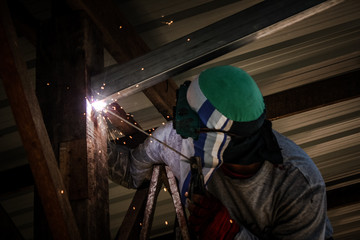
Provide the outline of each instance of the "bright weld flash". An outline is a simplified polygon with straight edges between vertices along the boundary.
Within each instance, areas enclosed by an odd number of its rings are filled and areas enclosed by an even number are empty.
[[[100,111],[99,112],[103,110],[106,106],[107,105],[106,102],[102,101],[96,101],[92,103],[92,105],[96,111]]]

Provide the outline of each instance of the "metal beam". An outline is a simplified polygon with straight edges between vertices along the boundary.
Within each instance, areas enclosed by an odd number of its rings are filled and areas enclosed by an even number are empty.
[[[343,1],[341,0],[331,0],[327,1],[321,0],[300,1],[294,0],[281,0],[277,1],[265,1],[236,14],[165,45],[149,53],[122,65],[117,65],[109,67],[102,73],[92,77],[92,88],[97,98],[108,102],[112,102],[116,99],[133,94],[139,91],[150,87],[171,77],[229,52],[256,40],[268,35],[325,10]]]

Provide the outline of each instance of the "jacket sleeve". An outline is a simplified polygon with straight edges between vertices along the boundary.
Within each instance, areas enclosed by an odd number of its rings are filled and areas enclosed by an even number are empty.
[[[168,122],[168,123],[160,127],[153,132],[152,137],[148,137],[143,144],[140,145],[135,149],[131,152],[131,160],[130,173],[133,179],[133,185],[138,188],[144,180],[151,178],[152,168],[153,164],[163,164],[168,165],[174,174],[177,179],[179,179],[180,169],[180,155],[171,149],[181,152],[183,140],[175,131],[172,126],[172,122]],[[156,141],[158,140],[162,142]]]
[[[235,236],[234,240],[254,240],[258,239],[265,240],[269,239],[274,240],[309,239],[323,240],[326,239],[325,232],[326,227],[329,223],[326,214],[325,194],[324,194],[321,186],[316,186],[318,187],[306,190],[301,194],[293,198],[290,197],[282,203],[282,207],[273,212],[275,220],[274,226],[270,227],[268,231],[264,232],[262,236],[256,236],[242,225],[240,232]]]
[[[172,122],[168,122],[168,123],[154,131],[152,137],[148,137],[144,142],[134,149],[129,149],[123,146],[116,146],[110,143],[110,148],[108,160],[110,179],[117,183],[129,188],[138,188],[144,180],[148,180],[151,178],[152,170],[152,166],[155,164],[165,164],[169,166],[177,178],[179,177],[180,167],[180,157],[177,153],[155,139],[157,139],[174,149],[180,152],[183,140],[172,127]]]

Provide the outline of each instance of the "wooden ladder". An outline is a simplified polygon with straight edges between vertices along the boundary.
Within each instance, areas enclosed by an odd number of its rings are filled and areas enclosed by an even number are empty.
[[[142,240],[149,239],[152,223],[154,215],[157,198],[163,183],[169,191],[175,208],[177,220],[178,222],[181,236],[176,235],[176,239],[190,240],[185,213],[181,200],[175,177],[169,167],[164,165],[154,165],[149,187],[142,187],[137,190],[130,205],[122,224],[116,235],[116,240],[133,239],[140,239]]]

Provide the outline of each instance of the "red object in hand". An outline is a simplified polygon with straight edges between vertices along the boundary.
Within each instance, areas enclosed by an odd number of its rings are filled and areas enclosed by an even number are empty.
[[[188,202],[188,208],[190,212],[189,222],[189,226],[191,230],[197,234],[201,239],[220,239],[229,240],[234,238],[236,234],[240,231],[240,227],[230,216],[228,211],[218,199],[208,193],[205,195],[200,195],[194,194],[191,201]]]

